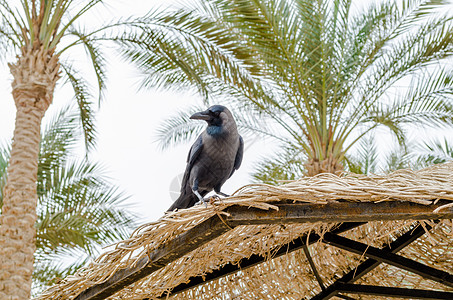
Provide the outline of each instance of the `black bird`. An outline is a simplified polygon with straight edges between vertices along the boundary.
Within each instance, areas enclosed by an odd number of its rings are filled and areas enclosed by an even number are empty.
[[[205,131],[201,133],[191,148],[188,155],[186,168],[182,182],[181,193],[179,197],[168,210],[169,211],[176,209],[188,208],[194,205],[199,201],[206,203],[203,197],[208,193],[213,190],[218,194],[224,196],[229,196],[221,192],[221,187],[226,181],[240,166],[242,161],[244,145],[242,137],[238,133],[236,124],[231,113],[226,107],[219,105],[213,105],[205,111],[196,113],[189,118],[193,119],[204,120],[209,124]]]

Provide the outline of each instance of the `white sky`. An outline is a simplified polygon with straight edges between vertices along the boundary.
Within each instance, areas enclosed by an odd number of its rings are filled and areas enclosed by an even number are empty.
[[[186,144],[160,151],[158,146],[156,129],[167,117],[188,106],[201,103],[199,97],[193,93],[181,93],[151,90],[137,91],[139,77],[133,67],[126,64],[110,53],[108,63],[108,82],[103,103],[97,115],[96,125],[98,129],[97,149],[90,157],[95,161],[100,161],[105,167],[110,178],[131,197],[126,203],[132,205],[131,209],[141,216],[140,223],[160,218],[173,201],[170,196],[170,191],[176,192],[179,188],[171,185],[176,176],[182,174],[185,168],[187,153],[192,143]],[[0,67],[0,141],[11,139],[14,128],[15,108],[11,93],[11,78],[7,66],[3,64]],[[264,142],[252,143],[246,140],[246,150],[242,166],[224,186],[223,191],[229,193],[250,182],[249,174],[253,169],[254,163],[271,151],[271,145]],[[171,0],[146,1],[134,0],[117,0],[108,2],[111,15],[140,15],[159,5],[178,2]],[[55,95],[52,110],[73,98],[70,86],[62,88],[60,84]],[[105,11],[100,9],[93,16],[105,16]],[[78,61],[83,61],[82,57],[73,57]],[[52,115],[50,111],[46,116]]]

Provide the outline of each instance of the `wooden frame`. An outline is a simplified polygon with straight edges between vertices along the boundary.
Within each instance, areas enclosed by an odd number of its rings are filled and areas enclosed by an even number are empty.
[[[363,222],[387,220],[424,220],[453,219],[453,208],[448,208],[439,212],[433,212],[436,208],[451,202],[440,201],[432,205],[423,205],[411,202],[392,201],[378,203],[366,202],[334,202],[326,204],[296,203],[283,204],[279,203],[274,204],[279,210],[265,210],[236,205],[224,209],[228,216],[221,219],[220,215],[215,215],[190,229],[151,252],[148,257],[144,257],[133,267],[117,271],[113,276],[103,283],[94,285],[86,289],[74,299],[79,300],[87,300],[104,299],[120,290],[152,273],[239,225],[282,224],[323,222],[327,223],[344,222]]]

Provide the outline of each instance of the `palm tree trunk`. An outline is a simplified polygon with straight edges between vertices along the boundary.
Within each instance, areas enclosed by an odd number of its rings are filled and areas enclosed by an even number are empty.
[[[338,174],[342,171],[344,170],[343,165],[339,163],[337,159],[333,157],[329,157],[321,161],[317,159],[310,159],[305,165],[307,172],[307,176],[314,176],[321,173],[329,173]]]
[[[4,191],[2,214],[0,218],[0,299],[30,299],[35,246],[36,232],[35,225],[37,217],[36,209],[37,203],[37,178],[40,137],[40,128],[42,119],[51,102],[56,82],[59,78],[58,71],[59,66],[58,57],[41,48],[37,50],[23,50],[16,64],[9,64],[14,79],[12,86],[13,96],[16,106],[16,122],[6,184]]]

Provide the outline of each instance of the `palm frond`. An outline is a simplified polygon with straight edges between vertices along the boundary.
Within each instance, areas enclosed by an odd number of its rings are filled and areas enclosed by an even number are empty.
[[[143,24],[141,34],[134,33],[117,40],[123,47],[123,55],[136,63],[147,74],[143,82],[143,87],[153,86],[185,88],[189,85],[195,85],[201,93],[206,96],[208,83],[216,81],[207,77],[203,70],[207,69],[210,73],[230,81],[238,81],[238,76],[247,77],[254,69],[250,55],[242,46],[233,43],[234,39],[231,35],[231,31],[226,30],[218,25],[215,20],[210,20],[199,16],[195,11],[185,12],[179,11],[173,12],[172,18],[168,18],[155,10],[137,23]],[[199,54],[201,51],[210,55]],[[203,37],[198,33],[204,33]]]
[[[393,117],[395,111],[391,109],[393,108],[385,105],[378,105],[368,111],[368,116],[361,121],[364,123],[372,123],[371,127],[369,127],[367,131],[370,131],[375,128],[379,125],[385,126],[396,137],[400,145],[404,145],[406,141],[406,132],[399,120]],[[351,146],[354,143],[350,143]]]
[[[39,161],[45,162],[46,166],[39,166],[38,180],[39,192],[38,204],[37,237],[36,241],[37,249],[36,255],[41,256],[37,265],[38,278],[33,279],[36,286],[39,282],[42,287],[49,284],[54,277],[72,273],[81,265],[78,261],[86,257],[86,253],[91,254],[96,254],[101,246],[126,238],[135,225],[136,216],[128,211],[123,202],[128,198],[106,179],[102,168],[97,164],[91,163],[85,158],[75,162],[65,146],[72,143],[58,137],[52,147],[65,150],[54,151],[49,144],[47,152],[41,154],[41,157],[49,157],[53,159],[52,153],[60,153],[59,159],[48,163],[49,159]],[[63,134],[55,136],[74,139],[74,136],[64,134],[73,124],[65,126],[60,126],[56,128],[63,128]],[[64,145],[54,145],[60,140]],[[59,129],[51,129],[51,134]],[[53,266],[50,270],[46,265]]]
[[[365,81],[363,94],[369,95],[371,99],[376,99],[382,95],[388,88],[406,76],[410,75],[424,67],[438,63],[442,59],[449,57],[453,54],[453,49],[451,46],[451,42],[453,34],[453,28],[447,18],[439,18],[439,19],[420,26],[417,31],[408,33],[401,39],[388,44],[388,48],[379,58],[374,64],[375,68],[372,73],[370,72]]]
[[[48,37],[49,44],[48,48],[55,48],[60,42],[62,37],[66,34],[68,29],[82,16],[93,7],[98,4],[103,2],[103,0],[93,0],[87,1],[79,8],[74,10],[75,12],[63,25],[61,29],[58,32],[63,15],[67,13],[71,6],[75,2],[71,0],[59,0],[62,2],[57,4],[51,21],[52,26],[52,30],[48,30],[45,32],[51,35],[51,39]]]
[[[10,144],[6,144],[2,143],[0,145],[0,213],[1,215],[1,210],[3,203],[3,194],[4,188],[6,184],[7,174],[7,169],[10,156],[10,152],[11,148]]]
[[[157,131],[158,133],[158,140],[161,148],[165,149],[170,146],[178,143],[191,141],[195,139],[195,137],[201,133],[205,126],[205,123],[190,120],[190,116],[195,113],[204,110],[203,108],[193,106],[189,110],[181,111],[174,116],[164,121]]]
[[[81,135],[79,128],[78,116],[73,111],[72,107],[68,107],[63,109],[49,121],[43,131],[40,146],[39,162],[37,171],[43,175],[43,182],[44,186],[38,186],[38,190],[46,190],[46,185],[44,183],[55,167],[60,166],[67,159]]]
[[[399,123],[414,124],[419,123],[426,126],[432,127],[449,126],[453,125],[453,104],[451,100],[453,96],[453,74],[452,70],[446,70],[442,67],[434,71],[426,71],[425,76],[421,77],[414,77],[410,85],[411,88],[405,94],[400,97],[396,97],[390,109],[392,118]]]
[[[422,142],[424,143],[416,148],[418,148],[417,159],[418,164],[424,167],[427,166],[448,162],[453,160],[453,145],[449,139],[445,138],[443,141],[439,140],[433,140],[426,142]]]
[[[260,116],[261,118],[253,114],[249,111],[244,113],[237,115],[237,118],[235,118],[238,128],[241,133],[245,138],[250,140],[258,137],[265,138],[269,138],[277,140],[281,142],[286,142],[285,138],[278,129],[279,128],[278,124],[272,125],[273,120],[268,118],[265,116]]]
[[[361,139],[357,147],[356,153],[352,155],[348,155],[345,159],[347,171],[358,174],[367,174],[374,173],[377,171],[379,163],[378,156],[377,148],[374,135],[366,138]]]
[[[62,67],[66,75],[69,82],[73,88],[79,111],[80,121],[83,129],[85,145],[86,149],[88,150],[92,149],[95,145],[96,130],[94,122],[94,112],[92,107],[93,103],[89,100],[91,95],[88,84],[83,77],[78,76],[79,72],[77,72],[68,62],[63,62]]]
[[[33,274],[33,284],[32,289],[33,297],[39,295],[39,292],[43,290],[47,287],[57,283],[64,278],[75,273],[79,269],[84,266],[89,262],[89,257],[83,258],[67,265],[57,259],[55,262],[53,259],[54,257],[50,256],[47,254],[42,254],[38,249],[38,253],[35,254],[35,262]]]
[[[39,198],[40,212],[37,224],[37,244],[39,248],[48,249],[49,252],[59,252],[77,248],[92,253],[97,245],[108,243],[126,237],[127,232],[133,224],[134,215],[122,211],[121,203],[126,199],[117,189],[104,180],[99,166],[85,161],[71,163],[65,167],[61,166],[54,172],[58,175],[52,177],[51,187]]]
[[[23,40],[22,33],[20,29],[23,25],[8,2],[4,0],[0,0],[0,17],[1,15],[0,24],[0,46],[3,51],[1,53],[11,53],[20,49],[23,44]],[[6,54],[0,58],[1,59],[6,58]]]
[[[382,168],[382,172],[389,173],[395,171],[399,169],[412,168],[416,168],[416,165],[414,163],[413,154],[407,150],[410,148],[402,146],[404,147],[398,147],[394,149],[387,155]]]
[[[304,176],[305,170],[304,164],[307,158],[301,150],[296,147],[289,145],[281,149],[276,154],[269,158],[264,159],[260,162],[252,175],[254,181],[264,183],[277,185],[288,180],[294,180]]]
[[[453,160],[453,147],[450,140],[446,138],[442,140],[438,139],[427,142],[423,141],[410,141],[404,145],[391,148],[390,152],[384,155],[378,155],[375,138],[373,137],[362,139],[357,145],[355,153],[347,156],[345,160],[347,168],[347,171],[359,174],[382,173],[387,173],[406,168],[417,169],[428,167],[434,164],[438,164],[448,162]]]
[[[103,94],[106,84],[106,72],[105,70],[106,66],[106,62],[103,54],[100,49],[100,45],[96,41],[96,39],[90,37],[90,34],[88,34],[79,29],[73,27],[68,30],[68,34],[76,37],[84,47],[89,57],[94,71],[96,76],[98,88],[99,99],[99,103],[101,102]]]

